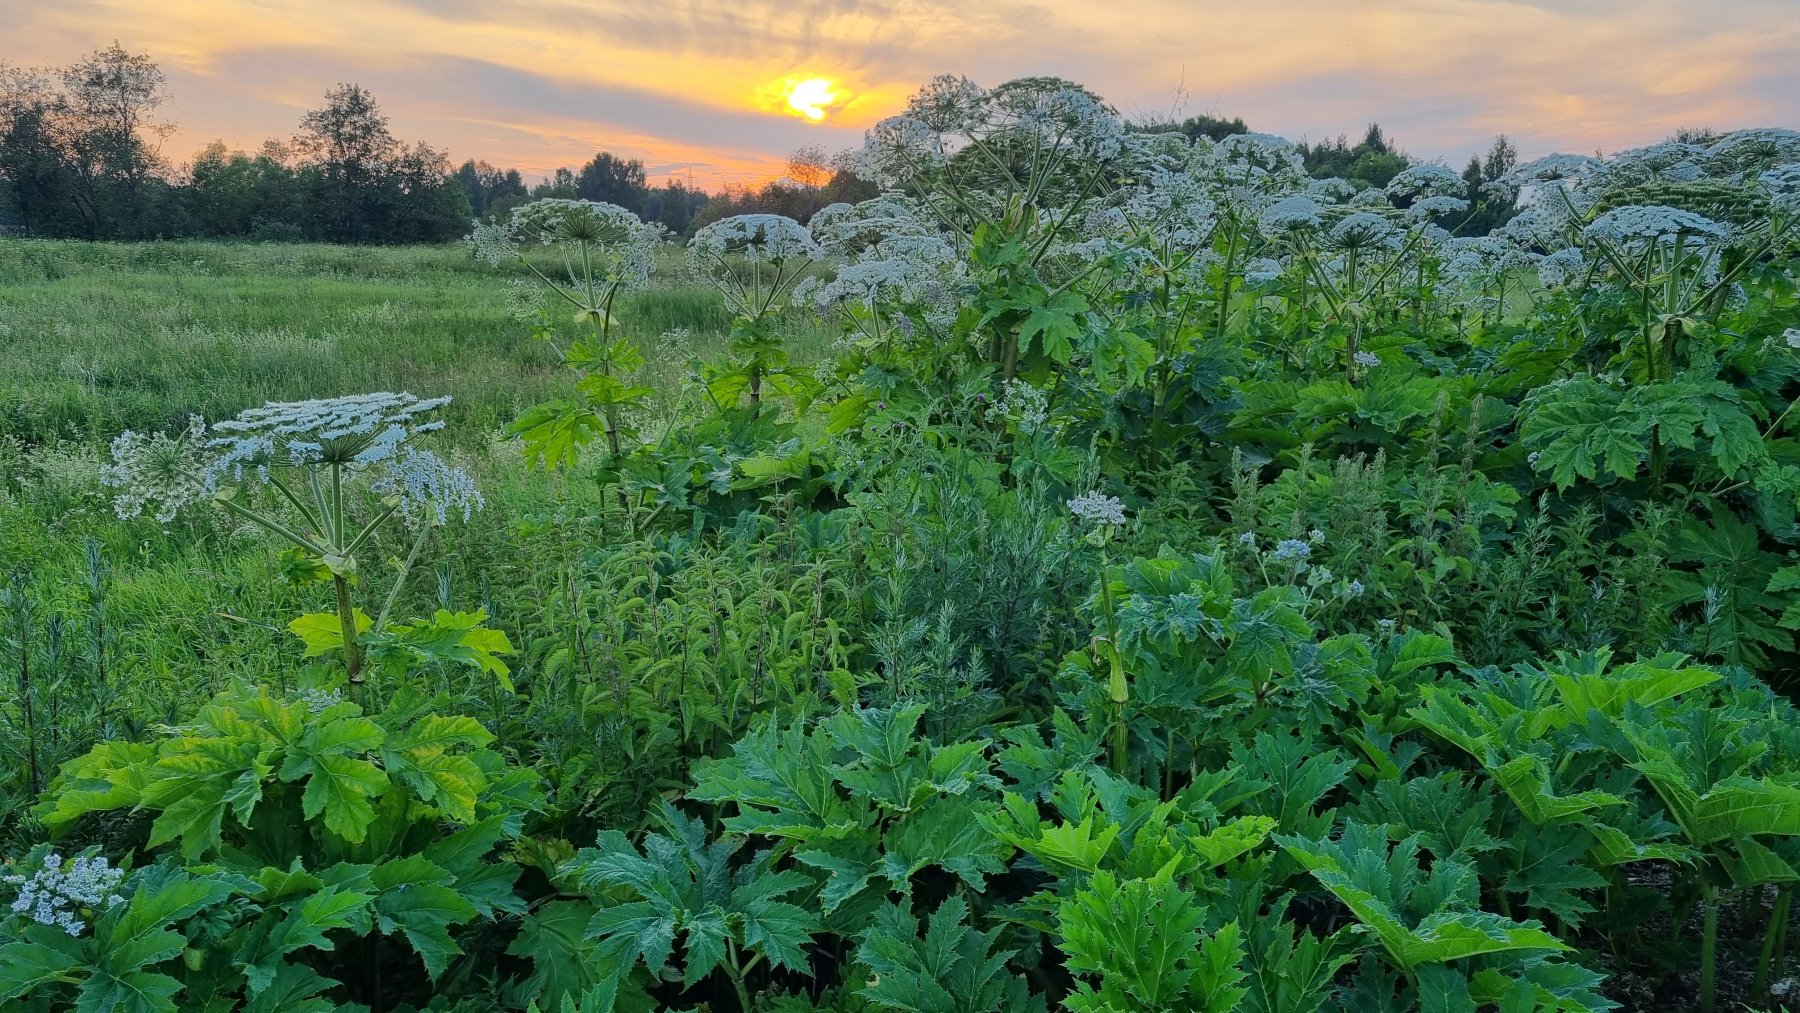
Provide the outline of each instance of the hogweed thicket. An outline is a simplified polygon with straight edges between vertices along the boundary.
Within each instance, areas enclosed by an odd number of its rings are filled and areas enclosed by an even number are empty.
[[[41,793],[32,831],[49,837],[7,882],[32,891],[0,929],[0,997],[29,1009],[573,1009],[1255,1011],[1702,1009],[1776,1003],[1793,986],[1789,919],[1800,860],[1800,743],[1785,680],[1800,623],[1800,451],[1788,423],[1800,366],[1800,133],[1757,129],[1597,158],[1550,155],[1475,188],[1444,166],[1412,165],[1380,190],[1308,175],[1292,143],[1254,133],[1214,141],[1130,130],[1096,95],[1056,78],[985,87],[941,77],[868,135],[856,169],[890,192],[798,222],[759,214],[708,224],[690,243],[688,269],[716,284],[735,319],[729,350],[656,390],[643,366],[678,351],[619,308],[656,263],[657,229],[608,204],[541,200],[474,229],[474,252],[518,282],[514,299],[575,374],[570,397],[528,409],[513,426],[529,462],[556,470],[558,497],[540,512],[465,526],[459,548],[482,561],[482,611],[456,612],[447,546],[435,618],[391,623],[398,582],[372,621],[350,601],[362,559],[400,516],[417,532],[392,558],[403,582],[440,523],[479,504],[471,479],[414,444],[434,403],[399,394],[274,406],[177,436],[121,436],[110,473],[126,514],[212,499],[293,547],[282,567],[302,588],[329,581],[339,608],[294,620],[300,692],[239,685],[137,740],[105,735]],[[17,728],[63,727],[31,683],[44,670],[39,621],[20,590],[10,614]],[[842,332],[818,361],[802,362],[784,336],[806,316]],[[1517,207],[1490,235],[1462,234],[1481,212]]]

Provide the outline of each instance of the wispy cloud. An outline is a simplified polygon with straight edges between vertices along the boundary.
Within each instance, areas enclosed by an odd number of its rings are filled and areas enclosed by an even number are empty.
[[[775,175],[788,151],[807,142],[844,148],[934,73],[959,72],[989,84],[1024,74],[1055,74],[1080,80],[1129,113],[1172,111],[1180,88],[1186,110],[1242,115],[1257,129],[1318,139],[1379,120],[1410,152],[1459,159],[1505,131],[1526,151],[1614,149],[1653,140],[1679,125],[1800,125],[1800,25],[1790,0],[1386,0],[1266,0],[1200,3],[1195,0],[738,0],[172,0],[152,5],[136,0],[0,0],[5,59],[63,63],[112,40],[157,57],[170,72],[180,129],[172,153],[218,138],[243,146],[283,133],[336,81],[353,80],[372,88],[402,135],[539,174],[604,148],[713,183]],[[839,80],[847,98],[824,125],[809,125],[781,111],[778,84],[801,74]]]

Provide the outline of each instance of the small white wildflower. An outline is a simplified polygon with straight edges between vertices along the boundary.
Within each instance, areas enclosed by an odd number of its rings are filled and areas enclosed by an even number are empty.
[[[1076,518],[1096,526],[1122,526],[1126,521],[1123,503],[1118,499],[1095,490],[1080,495],[1067,501],[1067,506]]]
[[[1254,547],[1256,540],[1254,532],[1246,531],[1240,534],[1237,539],[1240,544],[1247,546]]]
[[[1365,590],[1364,586],[1361,581],[1357,579],[1353,579],[1345,588],[1345,593],[1352,598],[1359,598],[1364,594]]]
[[[1372,368],[1380,365],[1382,361],[1380,357],[1374,353],[1366,351],[1357,351],[1353,357],[1357,364],[1368,368]]]
[[[1396,628],[1397,624],[1396,620],[1389,618],[1385,618],[1377,621],[1377,625],[1380,630],[1385,633],[1392,633]]]
[[[1317,544],[1323,541],[1325,537],[1325,532],[1321,529],[1314,527],[1308,533],[1308,538],[1311,543]]]
[[[1783,340],[1789,347],[1793,348],[1800,349],[1800,328],[1788,328],[1783,335]]]

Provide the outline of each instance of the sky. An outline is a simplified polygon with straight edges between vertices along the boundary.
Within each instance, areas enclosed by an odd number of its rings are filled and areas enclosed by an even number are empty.
[[[1134,119],[1209,113],[1244,118],[1252,129],[1313,141],[1361,131],[1373,119],[1410,155],[1460,165],[1504,132],[1526,158],[1554,151],[1613,151],[1662,139],[1677,127],[1800,126],[1800,2],[1791,0],[789,0],[0,0],[0,61],[59,66],[113,42],[153,57],[167,71],[172,98],[162,113],[178,125],[162,153],[177,165],[213,139],[253,151],[267,137],[286,137],[332,85],[354,81],[373,91],[397,135],[539,177],[603,150],[642,160],[652,181],[676,175],[710,187],[778,178],[791,151],[810,144],[832,151],[856,146],[868,125],[901,109],[910,94],[937,73],[965,74],[985,86],[1037,73],[1073,78]],[[789,106],[786,96],[797,82],[808,88],[817,122]]]

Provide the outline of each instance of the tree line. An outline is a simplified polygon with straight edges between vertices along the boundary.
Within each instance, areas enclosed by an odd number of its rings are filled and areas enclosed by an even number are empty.
[[[471,218],[504,215],[515,205],[542,197],[582,198],[619,204],[682,235],[725,215],[757,210],[805,219],[826,203],[870,197],[876,191],[815,147],[794,153],[787,178],[755,187],[730,187],[712,193],[677,178],[651,186],[642,162],[602,151],[578,168],[563,167],[531,185],[518,170],[470,159],[453,168],[443,149],[397,138],[372,93],[356,84],[341,84],[328,91],[321,105],[303,115],[292,137],[267,140],[256,152],[229,149],[222,141],[204,146],[187,165],[175,165],[160,148],[176,127],[158,114],[169,97],[166,75],[149,56],[128,52],[115,43],[63,68],[22,68],[0,62],[0,235],[129,240],[190,237],[354,243],[443,242],[466,234]]]
[[[63,68],[21,68],[0,62],[0,234],[93,239],[215,238],[356,243],[442,242],[466,234],[471,218],[506,215],[515,205],[547,196],[613,202],[682,235],[727,215],[757,212],[780,213],[804,222],[821,206],[874,196],[875,186],[857,177],[843,156],[829,157],[818,147],[801,148],[790,157],[783,178],[754,187],[728,186],[711,193],[677,177],[651,186],[642,162],[601,150],[582,166],[561,168],[532,185],[516,170],[469,158],[452,170],[447,153],[424,143],[397,139],[373,95],[357,84],[340,84],[328,91],[321,106],[305,113],[292,137],[268,140],[254,153],[209,143],[186,165],[174,165],[160,150],[176,126],[158,115],[169,96],[166,75],[149,56],[128,52],[115,43]],[[1355,145],[1345,136],[1299,147],[1311,174],[1382,187],[1412,161],[1373,123]],[[1482,234],[1511,215],[1512,208],[1479,203],[1482,184],[1510,169],[1517,155],[1503,135],[1465,170],[1479,218],[1463,230]],[[1244,121],[1207,115],[1139,125],[1139,129],[1175,131],[1216,140],[1249,129]]]

